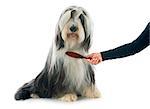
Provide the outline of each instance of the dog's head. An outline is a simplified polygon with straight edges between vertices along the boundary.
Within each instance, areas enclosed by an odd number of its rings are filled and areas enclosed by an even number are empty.
[[[70,6],[72,7],[67,8],[61,15],[56,28],[56,38],[55,40],[56,46],[58,50],[64,48],[64,47],[68,49],[80,48],[85,50],[86,52],[90,48],[91,40],[91,22],[88,14],[83,8],[74,6]]]

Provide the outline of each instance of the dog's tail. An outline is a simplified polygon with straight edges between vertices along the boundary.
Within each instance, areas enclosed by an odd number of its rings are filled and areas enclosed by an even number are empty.
[[[30,82],[25,84],[20,88],[19,89],[16,93],[15,95],[15,99],[18,100],[23,100],[31,98],[30,94],[31,95],[33,93],[34,89],[34,80],[33,80]]]

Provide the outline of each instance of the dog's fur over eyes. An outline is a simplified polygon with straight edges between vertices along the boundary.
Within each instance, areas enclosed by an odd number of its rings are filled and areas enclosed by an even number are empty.
[[[91,44],[92,33],[91,28],[91,22],[88,14],[83,8],[74,6],[71,6],[64,11],[60,17],[60,18],[56,27],[56,35],[51,48],[44,68],[38,76],[34,79],[28,83],[27,83],[20,88],[15,95],[15,99],[17,100],[26,99],[33,97],[48,98],[59,98],[60,100],[69,101],[74,101],[76,100],[78,96],[83,96],[91,98],[95,98],[99,97],[99,93],[95,86],[95,82],[94,73],[92,65],[87,62],[86,60],[82,59],[75,59],[70,57],[65,54],[66,51],[74,51],[84,55],[87,55],[89,49]]]

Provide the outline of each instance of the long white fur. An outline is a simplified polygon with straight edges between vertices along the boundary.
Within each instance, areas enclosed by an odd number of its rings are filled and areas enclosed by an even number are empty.
[[[53,70],[54,65],[58,64],[57,65],[59,70],[61,64],[59,63],[62,62],[64,63],[63,66],[65,69],[65,73],[66,77],[63,83],[65,84],[66,81],[66,83],[69,82],[70,84],[70,86],[68,86],[70,89],[74,87],[76,87],[76,90],[81,90],[87,87],[87,82],[89,77],[91,76],[85,73],[88,71],[86,71],[89,63],[88,63],[83,59],[75,59],[66,55],[65,52],[69,50],[71,50],[78,53],[85,55],[87,55],[87,52],[82,49],[83,48],[78,48],[78,45],[84,40],[85,36],[82,24],[79,21],[78,15],[80,15],[83,9],[81,8],[76,8],[74,7],[75,11],[76,9],[78,13],[76,20],[79,26],[79,30],[80,29],[78,33],[79,35],[79,40],[76,42],[67,41],[66,37],[67,38],[66,34],[67,30],[64,29],[66,25],[72,23],[71,20],[69,23],[68,21],[70,18],[71,11],[65,12],[61,17],[58,23],[56,30],[56,32],[59,26],[61,33],[62,31],[62,38],[64,39],[66,46],[65,44],[65,48],[58,50],[57,50],[55,42],[54,41],[50,52],[48,58],[48,62],[50,66],[49,67],[49,75],[53,75],[50,73],[54,73],[54,72],[50,70]],[[88,16],[86,18],[87,22],[86,22],[89,27],[91,22]],[[90,28],[87,28],[88,34],[91,34],[91,32]],[[85,79],[86,75],[88,75],[88,78],[86,78]]]
[[[21,87],[15,95],[15,100],[25,99],[32,97],[52,97],[60,98],[61,100],[68,101],[73,101],[77,100],[77,95],[86,96],[84,97],[94,98],[99,97],[98,91],[95,87],[95,83],[94,74],[92,66],[87,61],[83,59],[75,59],[66,55],[65,52],[68,51],[72,51],[85,55],[89,54],[88,53],[89,46],[91,43],[92,29],[91,25],[91,21],[87,12],[82,8],[73,6],[68,8],[64,12],[61,16],[58,23],[56,27],[56,39],[52,44],[47,60],[46,64],[44,68],[40,74],[34,79],[31,82],[27,83]],[[76,24],[78,26],[78,30],[70,34],[70,27],[72,24]],[[49,88],[49,82],[53,82],[52,83]],[[71,9],[72,10],[72,18],[71,15]],[[30,97],[29,96],[28,94],[30,94]],[[48,85],[47,83],[48,80]]]

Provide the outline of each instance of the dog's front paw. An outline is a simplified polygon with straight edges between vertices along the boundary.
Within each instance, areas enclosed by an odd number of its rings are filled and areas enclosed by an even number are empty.
[[[64,97],[59,98],[59,100],[67,102],[72,102],[77,100],[77,95],[75,94],[67,94],[63,96]]]
[[[97,88],[93,87],[89,87],[85,89],[83,95],[84,96],[88,98],[100,98],[101,96],[101,94]]]

